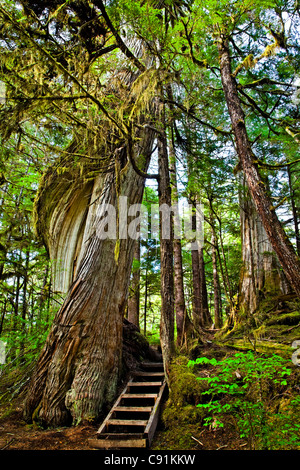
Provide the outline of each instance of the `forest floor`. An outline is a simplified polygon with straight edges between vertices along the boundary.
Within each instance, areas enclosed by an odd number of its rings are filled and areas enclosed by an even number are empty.
[[[49,429],[42,429],[35,425],[27,425],[23,419],[21,407],[17,405],[11,409],[8,415],[0,418],[0,450],[10,450],[14,451],[25,450],[91,450],[88,443],[89,438],[95,437],[97,427],[91,425],[89,426],[65,427]]]
[[[163,407],[162,418],[158,427],[150,450],[185,450],[189,451],[202,450],[249,450],[249,441],[240,437],[234,417],[230,416],[224,420],[223,427],[204,426],[196,414],[195,398],[197,394],[196,377],[190,374],[186,367],[189,358],[182,356],[182,363],[178,362],[174,370],[175,384],[173,388],[171,404],[166,402]],[[292,343],[300,338],[300,312],[299,305],[288,299],[278,299],[273,305],[267,304],[265,309],[269,313],[258,312],[255,325],[256,331],[252,329],[257,351],[267,355],[282,354],[287,358],[289,366],[293,366],[292,373],[284,385],[274,385],[270,399],[274,409],[276,418],[280,418],[280,414],[276,414],[279,408],[284,413],[287,398],[297,397],[298,403],[298,414],[286,419],[293,419],[289,424],[289,428],[293,427],[293,421],[299,422],[300,414],[300,401],[299,396],[300,370],[291,361]],[[0,450],[10,450],[14,451],[23,450],[92,450],[89,444],[89,439],[94,438],[99,425],[83,425],[50,429],[44,429],[35,424],[29,425],[23,420],[22,405],[26,391],[24,387],[23,392],[15,394],[13,398],[0,402]],[[245,336],[245,332],[237,330],[234,335],[227,336],[225,345],[214,341],[214,333],[208,333],[207,347],[195,351],[191,357],[207,356],[211,358],[220,358],[224,353],[229,357],[239,350],[248,349],[252,345]],[[24,383],[23,378],[15,374],[6,385],[6,390],[15,391],[17,382]],[[300,435],[296,435],[292,448],[300,449]],[[209,375],[209,370],[205,371]]]
[[[0,405],[0,450],[9,450],[13,451],[34,450],[59,451],[76,450],[83,451],[92,450],[88,441],[94,437],[100,424],[44,429],[35,424],[27,424],[23,418],[23,400],[26,392],[26,388],[13,399],[6,401]],[[249,447],[246,441],[241,438],[231,422],[225,422],[223,428],[213,429],[204,426],[199,422],[181,423],[178,427],[174,422],[174,426],[166,427],[161,419],[159,423],[150,450],[168,450],[172,449],[192,451],[199,450],[247,450]],[[165,401],[162,412],[167,405]]]
[[[17,402],[8,409],[0,409],[0,450],[9,450],[13,451],[26,450],[83,450],[92,450],[88,440],[95,437],[98,426],[90,425],[71,427],[64,427],[52,429],[42,429],[35,425],[27,425],[23,419],[21,404]],[[236,431],[230,429],[230,423],[226,428],[211,430],[193,425],[184,430],[185,438],[185,444],[183,450],[247,450],[247,441],[240,439]],[[160,424],[151,447],[154,451],[157,448],[167,450],[174,447],[174,437],[164,430],[162,424]],[[176,435],[180,434],[180,429],[176,429]]]

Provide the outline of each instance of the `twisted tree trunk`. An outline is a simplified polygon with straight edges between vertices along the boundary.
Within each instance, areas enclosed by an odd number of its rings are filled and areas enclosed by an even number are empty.
[[[87,197],[90,202],[87,213],[83,206],[80,218],[72,226],[74,206],[69,204],[66,215],[70,216],[59,236],[59,241],[64,240],[65,246],[61,245],[60,250],[69,245],[64,236],[72,236],[69,241],[71,253],[66,253],[67,257],[77,256],[77,262],[70,273],[69,262],[65,274],[66,278],[74,277],[63,304],[57,314],[31,380],[24,408],[24,416],[27,421],[37,419],[45,425],[64,425],[97,418],[103,406],[114,398],[122,369],[122,329],[124,310],[126,302],[135,241],[129,237],[122,239],[102,239],[100,234],[106,231],[107,221],[101,209],[101,203],[106,203],[118,208],[118,196],[128,196],[128,204],[141,203],[144,186],[144,178],[137,174],[128,162],[121,169],[119,175],[112,173],[96,178],[91,193],[85,183],[79,190],[78,197],[74,196],[78,204],[83,197]],[[136,161],[143,170],[147,169],[153,143],[153,132],[148,130],[141,135]],[[55,218],[55,210],[49,223],[59,220],[59,210]],[[69,233],[66,227],[72,227]],[[118,184],[114,181],[117,175]]]

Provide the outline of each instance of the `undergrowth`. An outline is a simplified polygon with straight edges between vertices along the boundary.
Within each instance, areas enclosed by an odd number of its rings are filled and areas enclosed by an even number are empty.
[[[162,415],[162,419],[166,430],[177,430],[178,440],[185,441],[191,438],[191,433],[218,430],[230,424],[242,439],[246,440],[248,449],[259,450],[300,450],[300,414],[299,379],[299,368],[278,355],[268,355],[259,354],[253,351],[246,352],[232,353],[219,360],[215,358],[203,357],[191,360],[184,356],[176,358],[173,362],[170,375],[170,392],[168,401]],[[178,429],[182,430],[179,437]],[[177,443],[182,446],[185,442]]]

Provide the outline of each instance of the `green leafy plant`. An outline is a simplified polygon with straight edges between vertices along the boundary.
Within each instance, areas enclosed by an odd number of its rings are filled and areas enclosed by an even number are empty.
[[[277,355],[266,357],[250,351],[246,353],[237,353],[220,361],[204,357],[188,362],[188,367],[207,366],[209,373],[209,377],[198,377],[198,381],[206,381],[210,387],[201,394],[209,396],[209,401],[200,403],[196,406],[206,410],[207,415],[204,421],[204,425],[214,427],[223,427],[225,417],[229,415],[233,416],[237,424],[241,437],[248,439],[251,449],[281,448],[285,446],[294,448],[300,445],[299,428],[295,420],[291,421],[291,410],[299,409],[298,396],[287,409],[274,414],[272,406],[273,397],[280,394],[288,385],[288,378],[292,372],[284,359]]]

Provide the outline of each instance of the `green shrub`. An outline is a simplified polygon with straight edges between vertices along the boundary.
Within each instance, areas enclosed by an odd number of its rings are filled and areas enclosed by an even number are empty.
[[[300,416],[300,401],[298,397],[291,401],[288,409],[274,413],[274,397],[280,397],[288,385],[288,378],[293,372],[284,359],[277,355],[266,357],[250,351],[245,353],[237,353],[220,361],[203,357],[188,362],[188,368],[208,367],[209,376],[196,378],[200,383],[204,382],[208,388],[201,393],[208,398],[197,405],[201,409],[206,411],[208,415],[204,420],[204,425],[222,427],[224,418],[228,414],[234,416],[241,436],[247,438],[252,449],[259,449],[298,448],[300,444],[300,426],[295,418],[296,411]]]

